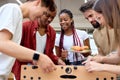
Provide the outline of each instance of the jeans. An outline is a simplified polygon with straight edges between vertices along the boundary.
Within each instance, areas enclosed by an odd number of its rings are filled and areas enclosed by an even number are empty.
[[[77,61],[73,62],[70,62],[70,65],[83,65],[82,62],[84,61]]]
[[[69,60],[65,60],[66,65],[84,65],[82,63],[84,60],[79,61],[69,62]]]

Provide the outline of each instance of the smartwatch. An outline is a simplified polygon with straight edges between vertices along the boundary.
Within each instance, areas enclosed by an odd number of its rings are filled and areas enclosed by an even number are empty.
[[[38,60],[39,60],[40,55],[39,52],[35,52],[33,56],[33,64],[35,64],[36,65]]]

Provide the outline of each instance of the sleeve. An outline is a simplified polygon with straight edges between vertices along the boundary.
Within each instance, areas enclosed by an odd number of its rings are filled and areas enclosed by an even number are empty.
[[[25,41],[26,35],[25,34],[27,26],[27,22],[24,22],[22,28],[22,36],[20,45],[24,46],[25,45]]]
[[[16,29],[18,23],[19,25],[19,17],[20,19],[19,15],[20,17],[20,12],[16,6],[17,5],[6,5],[0,8],[0,30],[5,29],[6,29],[13,34],[14,34],[14,33]]]
[[[55,46],[59,46],[60,38],[60,34],[56,34],[55,45]]]
[[[54,49],[54,45],[55,45],[55,37],[56,37],[56,33],[55,30],[54,30],[51,28],[50,33],[51,33],[51,35],[49,39],[51,40],[50,42],[49,41],[47,42],[47,46],[46,46],[46,53],[52,60],[56,64],[58,63],[58,57],[54,54],[53,49]],[[49,42],[49,43],[48,42]]]

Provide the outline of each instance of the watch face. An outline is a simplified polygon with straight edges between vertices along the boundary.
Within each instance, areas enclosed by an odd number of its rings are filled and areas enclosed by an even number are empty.
[[[39,60],[39,58],[40,54],[36,53],[34,53],[33,58],[33,60],[37,60],[35,61]]]

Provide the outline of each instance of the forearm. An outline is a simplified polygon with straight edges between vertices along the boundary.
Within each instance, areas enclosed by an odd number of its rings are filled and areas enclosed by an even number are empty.
[[[0,41],[0,51],[6,54],[7,55],[14,57],[21,60],[28,61],[32,61],[33,54],[35,51],[29,49],[21,46],[9,40],[4,40],[6,41]]]
[[[104,64],[103,72],[104,71],[112,73],[119,74],[120,76],[120,66],[116,65],[114,65]]]
[[[116,52],[115,54],[111,54],[107,56],[103,56],[102,58],[102,62],[105,63],[114,64],[118,64],[120,61],[120,57]]]

